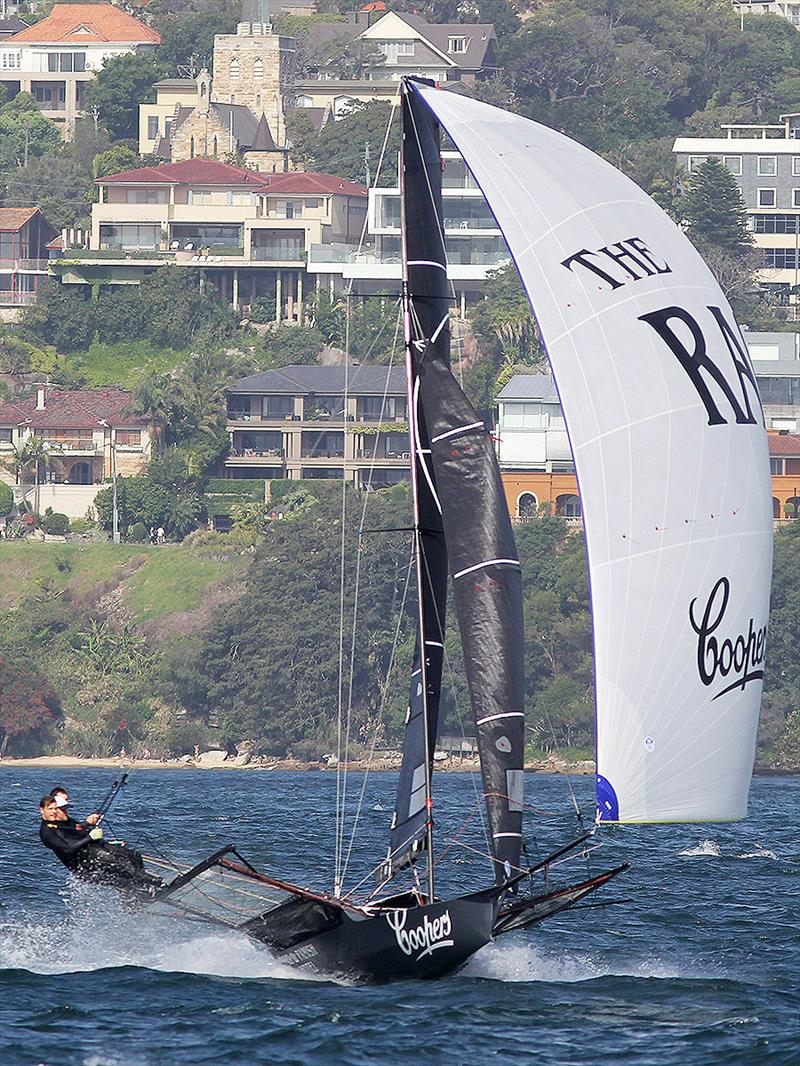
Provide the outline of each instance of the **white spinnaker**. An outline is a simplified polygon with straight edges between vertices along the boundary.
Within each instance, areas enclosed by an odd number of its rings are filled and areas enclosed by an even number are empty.
[[[772,510],[767,438],[749,356],[726,299],[700,255],[665,213],[628,178],[584,147],[539,124],[456,94],[414,85],[457,146],[484,193],[512,252],[541,329],[562,403],[579,480],[588,548],[594,633],[597,713],[598,817],[609,821],[721,821],[745,817],[761,695],[772,558]]]

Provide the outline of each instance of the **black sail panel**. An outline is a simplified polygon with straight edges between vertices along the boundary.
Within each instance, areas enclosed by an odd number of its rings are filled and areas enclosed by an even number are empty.
[[[434,336],[429,358],[449,367],[450,334],[448,316],[450,294],[446,273],[442,225],[439,127],[428,108],[421,108],[410,113],[408,94],[403,95],[403,148],[401,160],[408,285],[413,305],[416,334],[426,339]],[[423,565],[422,607],[428,704],[428,750],[432,755],[437,737],[442,670],[447,581],[447,558],[441,517],[430,460],[430,439],[424,413],[414,401],[417,380],[412,370],[410,419],[414,417],[419,448],[414,458],[418,488],[418,514]],[[408,713],[387,864],[380,873],[384,877],[413,861],[425,849],[427,824],[433,813],[426,808],[426,771],[420,635],[418,634],[411,679]]]
[[[522,582],[516,547],[493,443],[484,425],[447,368],[425,351],[418,361],[419,390],[430,433],[435,482],[441,509],[469,690],[473,709],[498,883],[520,863],[523,792],[524,716],[524,667]]]

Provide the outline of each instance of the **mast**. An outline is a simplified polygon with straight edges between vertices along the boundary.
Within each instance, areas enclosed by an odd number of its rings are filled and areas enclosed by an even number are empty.
[[[426,108],[412,113],[412,95],[404,83],[402,90],[403,138],[400,171],[403,284],[402,302],[406,365],[418,609],[416,652],[413,663],[403,756],[387,861],[380,876],[387,877],[416,860],[424,849],[428,854],[428,893],[433,898],[434,876],[432,857],[433,822],[431,789],[432,759],[437,735],[442,671],[447,581],[447,558],[440,506],[430,461],[431,447],[426,415],[419,398],[420,378],[433,360],[449,366],[449,297],[442,226],[439,127]]]

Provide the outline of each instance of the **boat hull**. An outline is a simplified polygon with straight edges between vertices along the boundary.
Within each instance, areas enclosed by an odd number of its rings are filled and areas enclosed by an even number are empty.
[[[389,909],[371,914],[354,911],[341,911],[341,920],[333,927],[282,950],[270,945],[279,960],[305,972],[359,981],[380,982],[402,979],[427,979],[436,978],[459,969],[474,953],[491,941],[496,911],[496,900],[477,893],[474,897],[465,897],[402,909]],[[247,933],[259,939],[257,928],[250,926]]]

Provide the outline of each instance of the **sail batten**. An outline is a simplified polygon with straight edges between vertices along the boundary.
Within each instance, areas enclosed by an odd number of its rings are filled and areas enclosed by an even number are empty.
[[[414,92],[438,118],[466,161],[503,233],[532,304],[553,371],[576,467],[587,541],[593,622],[597,721],[597,804],[600,821],[728,821],[745,815],[763,678],[772,553],[772,510],[766,433],[753,369],[743,337],[719,285],[683,233],[634,183],[586,148],[532,121],[448,92],[415,85]]]

